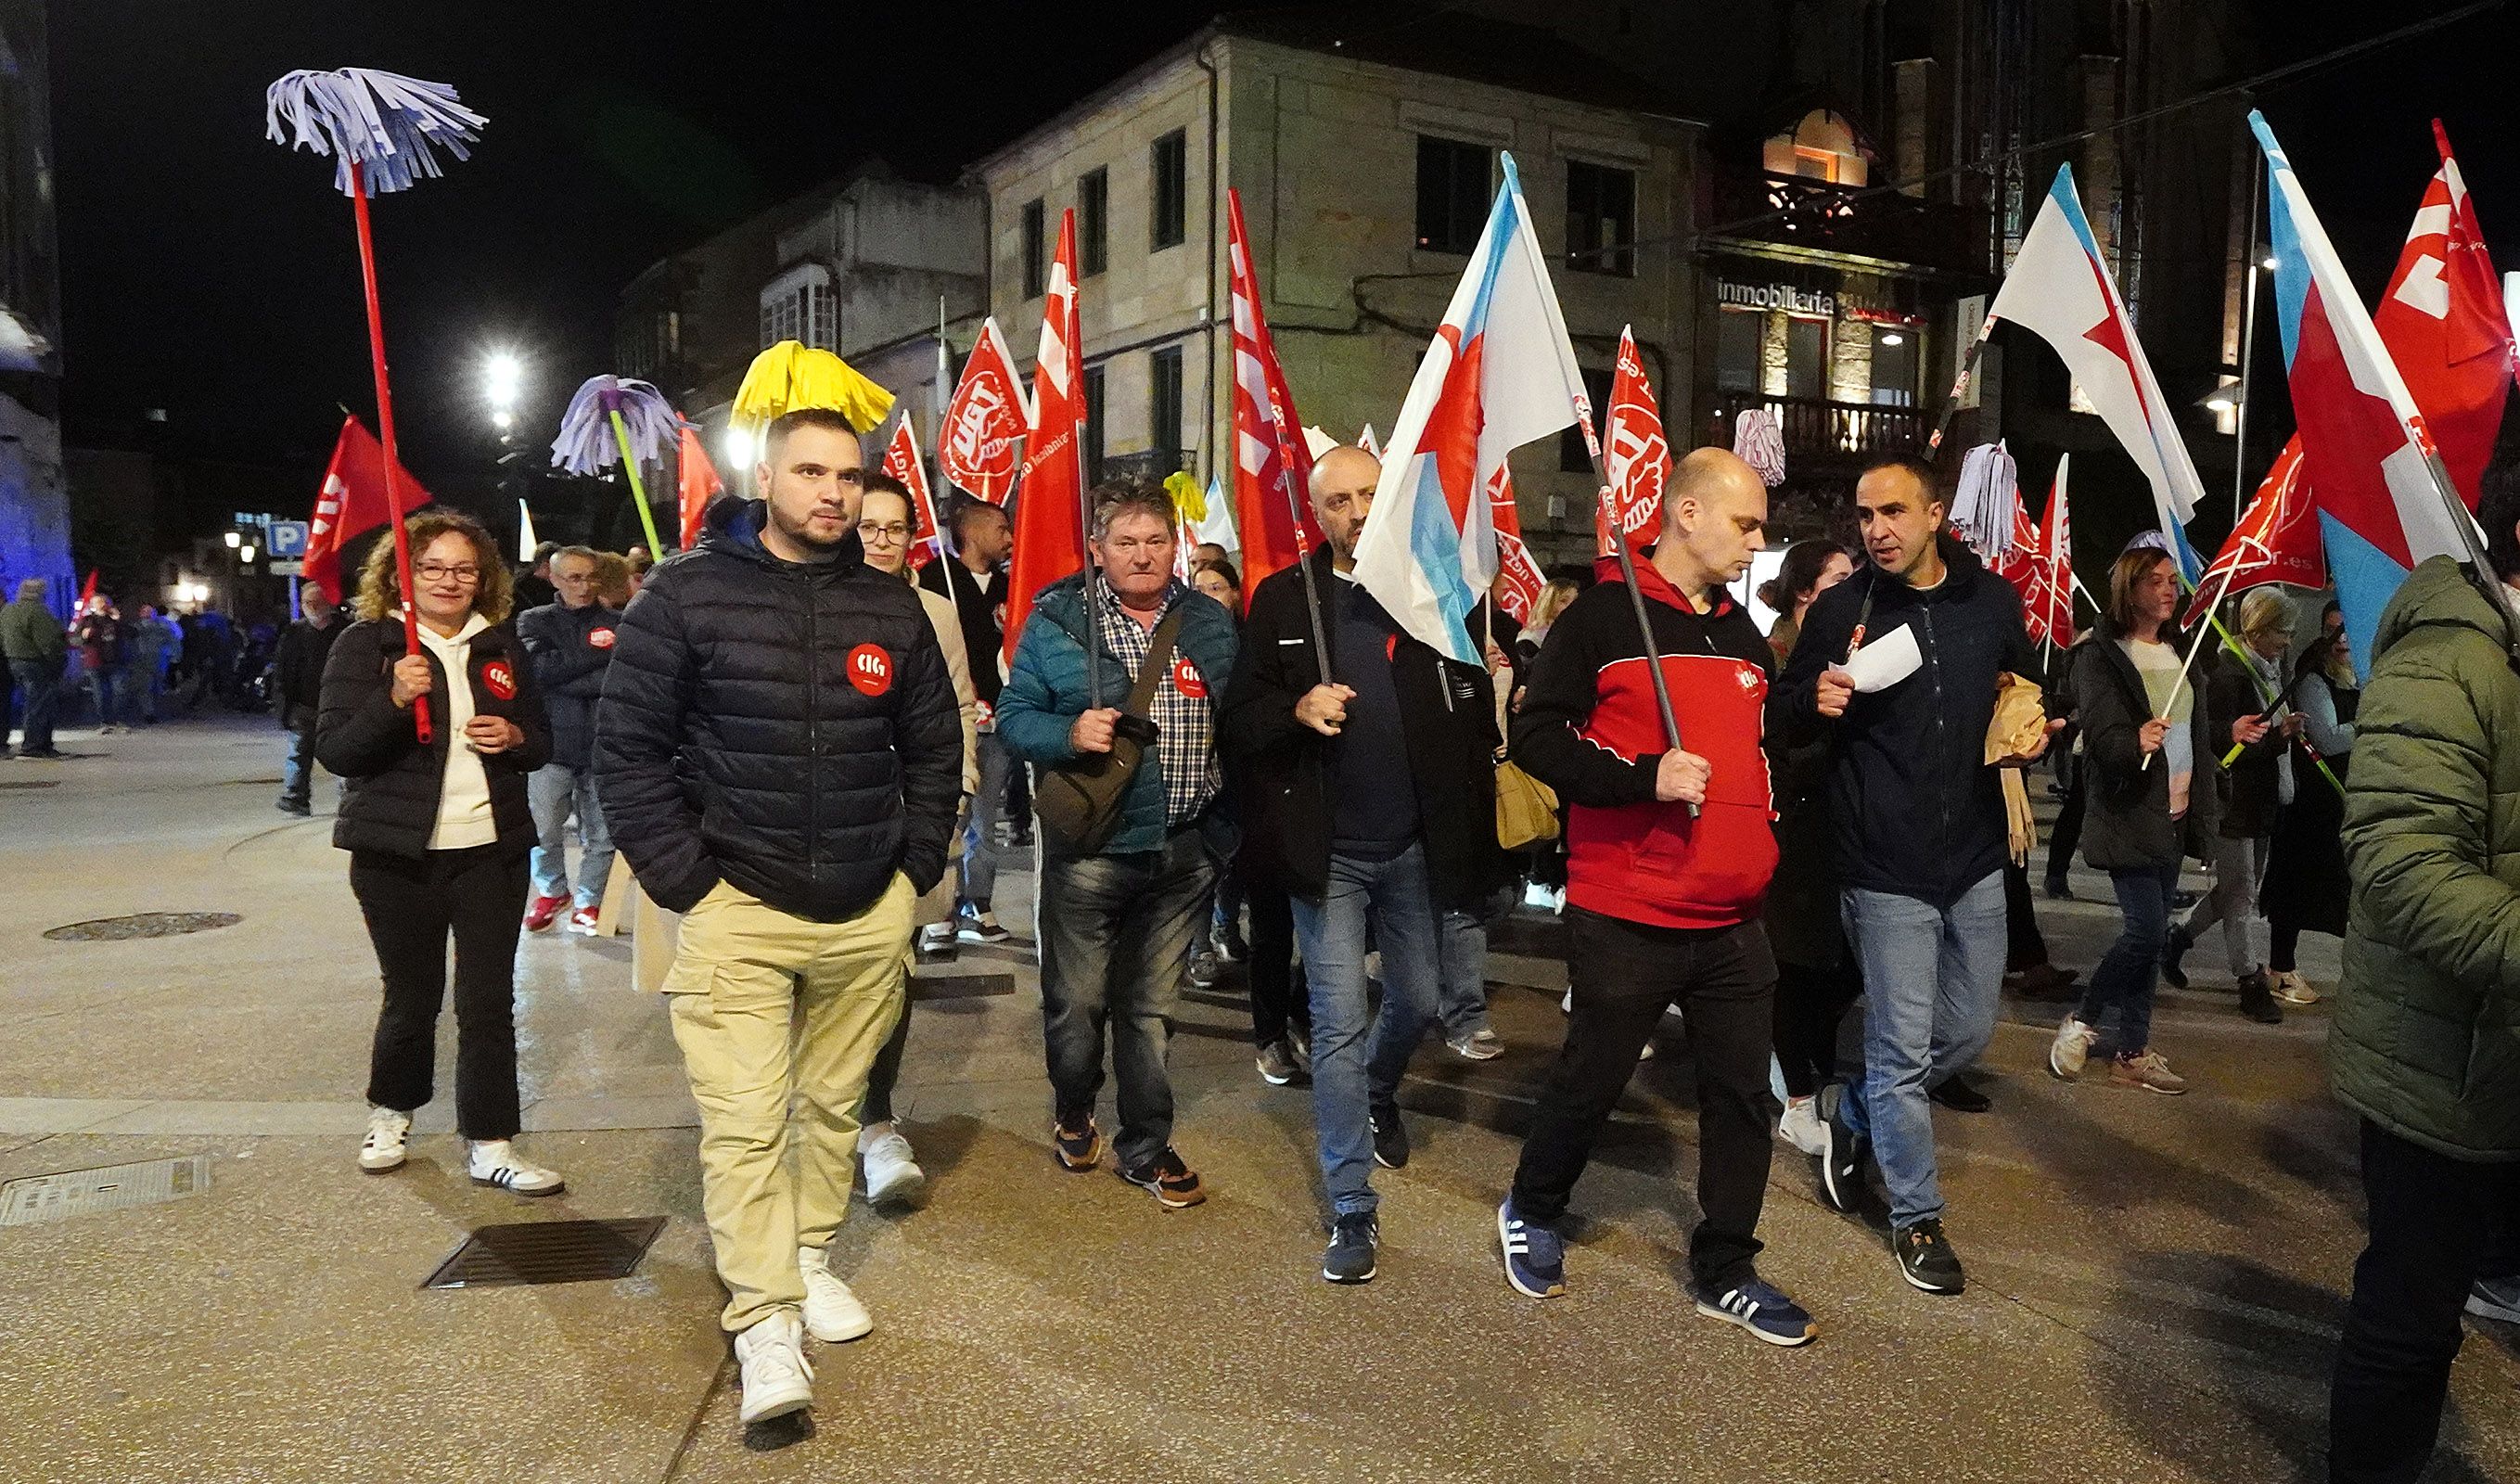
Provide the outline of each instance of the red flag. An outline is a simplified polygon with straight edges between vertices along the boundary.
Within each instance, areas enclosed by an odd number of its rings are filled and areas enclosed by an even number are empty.
[[[680,428],[678,462],[680,550],[690,550],[697,544],[708,505],[725,487],[706,454],[696,427],[686,422]]]
[[[1606,414],[1603,458],[1623,532],[1632,542],[1651,546],[1672,466],[1670,450],[1656,405],[1630,329],[1623,329]]]
[[[81,615],[87,613],[94,600],[99,578],[99,569],[92,566],[84,581],[75,612]]]
[[[339,569],[342,550],[353,537],[388,522],[389,513],[385,488],[383,449],[375,437],[354,418],[346,418],[313,510],[300,575],[315,586],[329,604],[338,605],[343,600]],[[406,469],[396,468],[406,515],[431,503],[431,497]]]
[[[1498,548],[1498,574],[1490,595],[1497,608],[1510,615],[1517,623],[1526,623],[1547,582],[1520,533],[1517,503],[1508,465],[1500,464],[1489,484],[1490,514]]]
[[[1310,514],[1308,482],[1313,462],[1263,313],[1238,191],[1229,189],[1229,268],[1235,382],[1233,395],[1234,495],[1237,527],[1241,545],[1243,592],[1246,603],[1264,577],[1300,560],[1323,537]]]
[[[1989,564],[1991,569],[2014,585],[2023,595],[2026,603],[2030,600],[2034,583],[2044,580],[2044,546],[2039,524],[2029,516],[2026,507],[2016,503],[2012,534],[2006,546]]]
[[[899,480],[910,492],[914,528],[907,554],[907,562],[914,569],[923,567],[940,554],[939,527],[922,460],[917,444],[911,419],[905,416],[897,423],[882,459],[881,471]]]
[[[2068,649],[2075,641],[2074,595],[2067,490],[2067,467],[2070,455],[2061,455],[2045,518],[2045,528],[2037,538],[2039,561],[2036,570],[2032,639]]]
[[[1020,472],[1021,494],[1015,501],[1004,644],[1012,658],[1035,598],[1043,588],[1085,567],[1087,556],[1082,504],[1084,497],[1081,436],[1086,416],[1077,295],[1074,209],[1063,210],[1056,254],[1051,267],[1033,391],[1037,415]]]
[[[1033,419],[1005,337],[993,316],[985,320],[944,415],[938,454],[940,472],[949,481],[991,503],[1004,506],[1012,488],[1017,468],[1016,444],[1023,439]]]
[[[2203,620],[2208,593],[2238,592],[2260,585],[2279,583],[2314,589],[2326,585],[2326,569],[2314,501],[2304,475],[2302,455],[2297,439],[2280,453],[2245,513],[2203,576],[2183,621],[2190,626]],[[2228,572],[2228,588],[2222,586]]]
[[[2387,289],[2373,312],[2372,321],[2424,419],[2452,483],[2471,511],[2478,503],[2480,478],[2498,433],[2514,368],[2510,322],[2473,206],[2439,120],[2433,125],[2442,165],[2430,182]]]

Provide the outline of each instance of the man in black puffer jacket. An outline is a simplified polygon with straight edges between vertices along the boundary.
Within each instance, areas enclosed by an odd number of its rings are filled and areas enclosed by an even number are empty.
[[[568,930],[593,936],[615,855],[596,794],[592,763],[595,716],[617,635],[619,615],[596,599],[597,553],[576,545],[556,552],[548,564],[557,601],[520,612],[514,626],[527,652],[546,704],[553,739],[551,760],[527,780],[538,838],[531,860],[532,890],[522,925],[530,932],[548,928],[563,908],[570,908]],[[573,895],[565,857],[564,827],[573,814],[578,824],[583,854]]]
[[[602,810],[644,889],[682,920],[677,956],[662,984],[702,1121],[703,1198],[719,1273],[732,1296],[721,1318],[742,1363],[746,1422],[810,1405],[797,1321],[826,1342],[854,1338],[872,1327],[864,1309],[823,1260],[849,1201],[859,1105],[870,1066],[900,1014],[914,902],[941,878],[962,794],[963,723],[933,629],[914,590],[865,565],[855,528],[864,477],[859,437],[838,414],[808,408],[773,422],[756,480],[764,500],[721,504],[697,549],[658,564],[621,616],[598,716],[594,757]],[[791,1091],[802,1094],[795,1173],[788,1172]]]

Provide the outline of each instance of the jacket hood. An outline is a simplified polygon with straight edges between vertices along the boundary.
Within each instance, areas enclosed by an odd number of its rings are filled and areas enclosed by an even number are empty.
[[[773,569],[805,565],[786,562],[768,551],[760,536],[767,511],[766,502],[758,499],[720,499],[705,512],[703,532],[694,551],[711,551],[740,558]],[[863,546],[854,528],[840,542],[835,560],[829,565],[836,572],[863,565]]]
[[[2450,556],[2436,556],[2418,564],[2401,586],[2383,613],[2373,646],[2373,662],[2401,639],[2421,626],[2468,627],[2486,636],[2499,650],[2511,644],[2510,628],[2470,579],[2465,568]]]

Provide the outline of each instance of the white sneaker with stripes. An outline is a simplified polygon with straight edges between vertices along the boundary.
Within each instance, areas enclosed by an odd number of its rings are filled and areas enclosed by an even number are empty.
[[[406,1162],[408,1137],[412,1122],[410,1114],[383,1107],[372,1107],[368,1129],[359,1153],[359,1166],[368,1173],[384,1173],[398,1168]]]
[[[526,1161],[515,1152],[510,1140],[491,1141],[468,1141],[469,1175],[474,1184],[502,1189],[531,1197],[559,1193],[566,1188],[562,1175]]]

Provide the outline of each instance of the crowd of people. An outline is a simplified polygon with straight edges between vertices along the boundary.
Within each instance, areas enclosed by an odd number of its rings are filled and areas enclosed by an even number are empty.
[[[513,581],[486,530],[445,510],[409,520],[421,652],[405,653],[388,548],[378,544],[347,625],[315,615],[284,645],[283,712],[309,757],[348,782],[336,826],[384,977],[360,1165],[382,1173],[405,1162],[454,943],[458,1120],[472,1179],[530,1196],[564,1185],[518,1150],[512,974],[520,931],[595,930],[617,851],[671,938],[660,988],[700,1116],[700,1184],[749,1423],[811,1406],[805,1340],[852,1340],[874,1320],[824,1258],[861,1174],[871,1201],[916,1198],[926,1182],[890,1103],[910,1025],[909,969],[922,956],[1008,944],[993,858],[1021,830],[1032,834],[1050,1159],[1067,1173],[1107,1169],[1175,1211],[1211,1193],[1180,1138],[1167,1052],[1180,993],[1246,966],[1256,1072],[1270,1086],[1309,1081],[1331,1282],[1371,1282],[1384,1259],[1374,1177],[1411,1159],[1400,1083],[1428,1042],[1474,1060],[1499,1054],[1484,996],[1487,928],[1519,900],[1545,901],[1568,925],[1566,1026],[1514,1169],[1498,1171],[1497,1258],[1511,1288],[1539,1300],[1568,1291],[1564,1224],[1598,1137],[1669,1011],[1680,1012],[1697,1087],[1698,1165],[1688,1284],[1694,1310],[1783,1348],[1811,1342],[1817,1322],[1761,1264],[1760,1218],[1777,1140],[1809,1157],[1820,1197],[1848,1214],[1885,1207],[1896,1274],[1926,1294],[1963,1290],[1931,1109],[1988,1106],[1962,1075],[1989,1043],[2006,983],[2059,1000],[2049,1071],[2157,1095],[2186,1090],[2153,1033],[2155,987],[2217,926],[2240,1011],[2263,1020],[2320,997],[2294,958],[2301,931],[2345,934],[2348,881],[2362,885],[2337,1018],[2339,1091],[2362,1115],[2374,1212],[2335,1400],[2365,1441],[2357,1479],[2430,1448],[2461,1305],[2520,1300],[2502,1256],[2520,1210],[2520,996],[2500,986],[2515,890],[2471,844],[2512,831],[2498,727],[2520,718],[2520,679],[2484,665],[2492,613],[2453,569],[2418,572],[2365,698],[2334,626],[2294,656],[2289,601],[2262,588],[2236,606],[2233,634],[2186,632],[2167,553],[2139,544],[2114,562],[2097,628],[2052,658],[2030,645],[2018,593],[1944,528],[1945,486],[1915,459],[1879,459],[1855,484],[1856,544],[1797,542],[1765,596],[1779,617],[1763,635],[1733,591],[1766,542],[1767,490],[1749,465],[1718,448],[1681,459],[1633,582],[1552,583],[1522,626],[1484,607],[1466,617],[1483,662],[1462,663],[1398,624],[1353,570],[1381,469],[1365,449],[1335,448],[1311,472],[1320,547],[1245,593],[1227,552],[1181,553],[1168,498],[1133,484],[1097,490],[1086,567],[1047,586],[1008,644],[1005,513],[965,501],[930,562],[913,563],[913,497],[869,466],[841,417],[806,409],[772,423],[750,499],[721,499],[695,549],[652,566],[563,547]],[[2054,753],[2063,806],[2046,883],[2060,896],[2076,850],[2116,893],[2123,928],[2086,986],[2023,968],[2032,846],[2023,771]],[[1557,810],[1539,846],[1499,834],[1500,801],[1537,782]],[[2487,500],[2510,576],[2520,576],[2520,480]],[[2212,889],[2182,903],[2187,862],[2210,867]],[[1839,1057],[1860,1007],[1860,1061]]]

